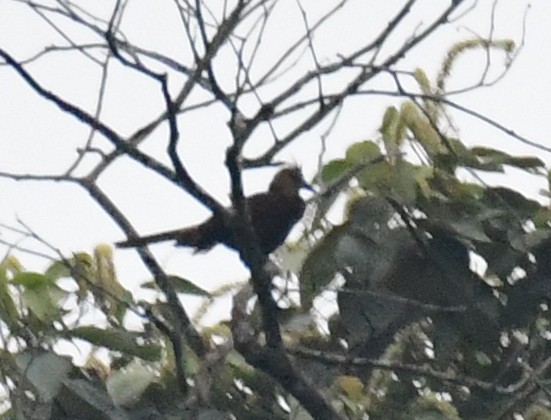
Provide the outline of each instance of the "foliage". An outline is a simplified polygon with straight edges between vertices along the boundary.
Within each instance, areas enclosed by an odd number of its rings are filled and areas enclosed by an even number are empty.
[[[327,232],[308,255],[299,274],[301,303],[306,310],[329,288],[337,294],[338,311],[329,322],[330,335],[328,340],[340,343],[341,369],[353,374],[358,383],[347,379],[347,391],[365,386],[370,397],[355,404],[373,416],[417,418],[413,413],[433,398],[441,405],[438,418],[485,418],[507,410],[515,389],[524,386],[528,365],[545,371],[549,357],[549,266],[551,244],[550,213],[548,207],[506,187],[492,187],[481,181],[482,172],[504,172],[506,166],[548,178],[544,163],[537,157],[513,156],[495,149],[465,146],[459,139],[446,137],[426,116],[429,108],[409,100],[399,109],[388,107],[381,128],[381,142],[387,152],[383,160],[377,141],[364,141],[351,145],[343,158],[328,162],[321,171],[321,182],[329,191],[336,179],[353,177],[344,191],[348,198],[344,223],[330,228],[321,224],[317,228]],[[446,373],[446,380],[405,368],[411,364]],[[374,369],[373,359],[393,362],[395,375]],[[542,395],[533,390],[531,396],[522,400],[525,407],[541,404]],[[473,258],[483,259],[486,268],[473,271]],[[422,157],[415,162],[409,157],[405,145]],[[420,418],[431,417],[432,405]],[[462,172],[472,176],[460,178]],[[448,397],[453,405],[444,402]],[[549,190],[541,192],[549,197]]]
[[[416,45],[452,19],[463,1],[455,1],[388,54],[385,49],[394,30],[401,25],[415,1],[407,1],[374,39],[328,63],[318,62],[313,34],[347,2],[339,2],[314,24],[297,1],[307,31],[280,56],[269,50],[274,59],[266,73],[256,78],[256,57],[273,10],[284,1],[226,1],[220,12],[202,3],[174,2],[190,47],[189,64],[136,45],[122,30],[127,2],[120,2],[102,19],[71,2],[58,2],[60,7],[20,1],[53,25],[65,20],[92,33],[96,43],[79,43],[55,26],[71,44],[51,46],[27,60],[16,59],[0,45],[1,68],[16,73],[35,94],[90,128],[90,138],[69,170],[54,176],[0,173],[5,179],[70,182],[82,187],[129,238],[139,236],[125,215],[97,181],[121,156],[137,163],[230,221],[241,260],[251,270],[248,281],[205,291],[182,273],[169,274],[145,246],[136,251],[153,277],[134,294],[118,280],[111,246],[99,245],[93,251],[64,256],[53,247],[58,257],[41,272],[29,271],[13,254],[0,261],[0,381],[6,394],[3,418],[48,419],[144,419],[148,418],[249,419],[413,419],[510,418],[518,413],[528,419],[551,418],[549,391],[550,340],[551,212],[548,206],[506,186],[489,186],[484,180],[486,174],[506,174],[509,169],[551,181],[551,174],[538,156],[515,156],[496,148],[467,145],[452,128],[446,85],[458,58],[474,50],[486,52],[488,67],[492,49],[505,55],[505,72],[514,60],[515,44],[510,40],[476,38],[459,42],[449,49],[434,83],[421,68],[407,73],[396,66]],[[311,204],[311,221],[301,238],[279,250],[277,268],[257,248],[248,228],[241,181],[242,169],[276,164],[274,157],[299,137],[341,110],[345,100],[371,92],[363,88],[380,74],[393,76],[396,89],[382,93],[402,99],[384,112],[378,138],[357,140],[337,159],[321,164],[315,182],[319,190]],[[226,209],[194,180],[180,158],[180,117],[206,109],[210,119],[214,103],[230,115],[224,123],[231,137],[225,163],[230,177],[233,209]],[[161,114],[125,138],[102,120],[101,110],[109,61],[156,84],[164,100]],[[29,65],[47,55],[74,50],[102,68],[102,86],[95,114],[78,106],[35,78]],[[207,328],[192,320],[179,297],[186,295],[203,300],[196,322],[218,296],[234,293],[230,318]],[[257,158],[245,157],[244,146],[265,124],[269,126],[274,140]],[[168,133],[168,164],[140,145],[162,126]],[[299,68],[300,47],[311,54],[315,65],[303,73],[286,74]],[[99,161],[85,177],[74,174],[89,170],[80,164],[91,155]],[[219,56],[226,54],[236,62],[218,71]],[[417,89],[406,91],[400,82],[406,77]],[[342,210],[339,223],[331,223],[329,214]],[[477,87],[490,85],[485,74]],[[259,107],[242,107],[251,98]],[[48,246],[35,232],[26,234]],[[183,79],[176,96],[171,89]],[[96,136],[110,144],[98,146]],[[313,90],[314,96],[295,96]],[[551,197],[550,187],[541,195]]]
[[[506,165],[546,176],[543,163],[536,157],[514,157],[496,149],[469,147],[431,127],[418,104],[406,101],[400,109],[389,107],[381,124],[381,141],[361,141],[350,146],[342,159],[330,161],[322,169],[319,183],[329,191],[341,178],[350,180],[337,190],[348,197],[343,224],[329,227],[322,213],[303,241],[317,238],[298,275],[301,307],[287,309],[281,319],[287,342],[294,350],[299,365],[349,418],[360,418],[366,412],[375,418],[481,418],[500,411],[525,380],[526,365],[538,366],[549,358],[547,341],[549,312],[544,302],[550,298],[548,261],[551,248],[548,208],[514,190],[458,179],[458,169],[501,172]],[[102,418],[141,418],[148,415],[170,418],[185,408],[175,395],[174,355],[164,336],[151,325],[152,319],[167,313],[163,301],[143,306],[117,280],[110,248],[101,244],[92,254],[82,253],[52,263],[43,273],[29,272],[12,256],[0,264],[1,316],[10,333],[4,337],[3,381],[21,384],[11,394],[14,410],[59,418],[81,415],[83,404]],[[239,353],[228,347],[212,372],[212,409],[199,412],[222,418],[227,411],[240,418],[288,418],[282,400],[298,417],[306,415],[294,399],[265,374],[249,366]],[[109,350],[110,362],[100,361],[94,350],[82,367],[75,367],[68,358],[58,356],[52,344],[77,339]],[[322,334],[307,314],[322,293],[335,289],[338,311],[329,321],[329,334]],[[184,353],[187,374],[199,383],[205,380],[202,364],[189,348]],[[88,307],[105,326],[86,323],[87,316],[79,316],[72,325],[64,321],[72,312],[64,308],[73,299],[82,314]],[[213,296],[179,276],[167,276],[180,293]],[[230,344],[231,330],[221,325],[204,331],[205,339]],[[122,322],[130,309],[144,319],[144,331],[130,331]],[[528,413],[546,412],[535,392],[523,402]],[[488,264],[484,272],[473,272],[470,260],[476,254]],[[414,162],[407,157],[406,147],[423,151],[424,161]],[[21,339],[50,344],[40,350],[32,350],[21,344]],[[30,389],[39,400],[30,400],[23,391]],[[320,200],[334,200],[334,193],[320,195]],[[154,282],[145,282],[143,288],[158,290]],[[324,211],[331,207],[320,201],[316,207]]]

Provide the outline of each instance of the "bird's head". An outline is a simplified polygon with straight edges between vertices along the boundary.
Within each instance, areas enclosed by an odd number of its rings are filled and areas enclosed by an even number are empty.
[[[298,195],[299,190],[303,188],[314,191],[311,185],[308,184],[304,179],[300,168],[295,166],[283,169],[276,174],[270,184],[269,191],[275,193],[288,196],[293,196]]]

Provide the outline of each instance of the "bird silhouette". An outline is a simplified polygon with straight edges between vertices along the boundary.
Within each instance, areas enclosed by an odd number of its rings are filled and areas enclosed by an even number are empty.
[[[305,208],[305,203],[299,194],[300,189],[305,188],[313,191],[311,186],[305,182],[300,169],[296,167],[290,167],[279,171],[270,183],[268,191],[247,197],[245,202],[249,213],[252,230],[264,255],[268,255],[283,243],[291,229],[302,218]],[[138,247],[162,241],[175,240],[178,246],[185,246],[194,248],[196,252],[208,250],[220,243],[237,250],[234,232],[225,222],[222,214],[215,214],[203,222],[197,225],[129,239],[115,244],[120,248]]]

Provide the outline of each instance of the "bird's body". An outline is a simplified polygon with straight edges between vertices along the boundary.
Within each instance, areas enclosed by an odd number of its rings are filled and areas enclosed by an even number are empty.
[[[247,197],[246,201],[252,229],[261,250],[265,255],[269,254],[284,242],[291,229],[301,218],[305,209],[305,204],[299,193],[300,189],[308,186],[304,181],[299,168],[286,168],[277,173],[271,183],[268,191]],[[203,223],[189,227],[131,239],[116,244],[120,247],[136,247],[162,241],[173,240],[180,246],[188,246],[193,248],[197,251],[205,251],[220,243],[234,249],[238,248],[231,227],[225,225],[224,218],[221,214],[215,214]]]

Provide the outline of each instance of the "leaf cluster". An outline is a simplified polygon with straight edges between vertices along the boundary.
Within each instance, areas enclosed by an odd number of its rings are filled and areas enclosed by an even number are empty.
[[[539,399],[543,390],[524,381],[527,370],[541,366],[550,357],[548,344],[550,315],[547,303],[550,297],[551,213],[548,206],[508,187],[486,185],[484,173],[504,173],[506,167],[513,167],[532,177],[550,177],[543,160],[533,156],[515,156],[487,147],[468,147],[459,139],[445,135],[438,122],[443,110],[435,98],[430,108],[411,100],[387,109],[380,129],[381,139],[361,141],[350,146],[343,157],[324,164],[318,182],[329,194],[322,193],[311,234],[303,240],[316,242],[298,274],[302,309],[321,306],[328,293],[336,294],[337,312],[328,320],[329,342],[335,343],[341,356],[335,374],[345,373],[355,379],[344,379],[345,394],[362,395],[354,409],[383,417],[395,412],[395,418],[415,418],[414,412],[429,403],[432,408],[423,411],[426,416],[435,409],[440,413],[436,418],[483,418],[512,408],[504,403],[518,398],[524,402],[511,405],[521,411]],[[338,194],[346,196],[343,223],[333,226],[323,218]],[[448,375],[446,379],[400,370],[403,365],[423,366]],[[396,377],[386,370],[374,369],[374,359],[394,362]],[[447,407],[436,409],[429,401],[439,402]],[[526,391],[522,398],[514,396]],[[542,194],[549,197],[549,189]]]

